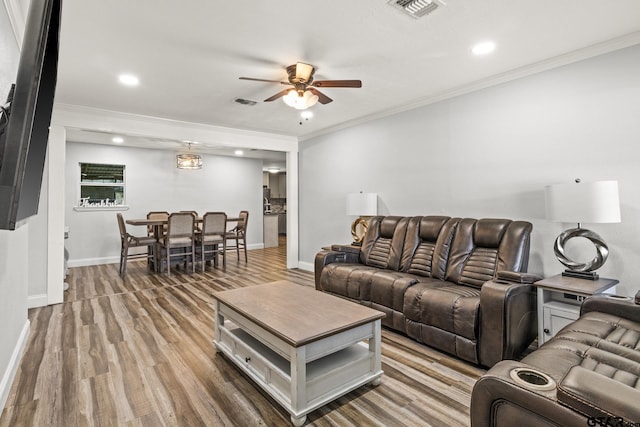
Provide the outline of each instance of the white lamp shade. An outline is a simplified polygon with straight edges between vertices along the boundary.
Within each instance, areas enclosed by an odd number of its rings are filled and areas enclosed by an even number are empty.
[[[618,187],[618,181],[600,181],[589,183],[573,183],[545,186],[546,210],[547,219],[556,222],[579,223],[616,223],[621,221]]]
[[[377,193],[347,193],[346,208],[347,215],[358,216],[373,216],[377,215]]]

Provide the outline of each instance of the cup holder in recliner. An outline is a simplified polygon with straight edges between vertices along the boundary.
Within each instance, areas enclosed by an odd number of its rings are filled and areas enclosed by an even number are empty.
[[[619,295],[613,294],[605,294],[606,297],[611,299],[622,300],[631,300],[631,297]]]
[[[547,391],[555,389],[556,385],[555,381],[545,373],[528,368],[513,368],[510,373],[512,380],[523,387],[534,390]]]

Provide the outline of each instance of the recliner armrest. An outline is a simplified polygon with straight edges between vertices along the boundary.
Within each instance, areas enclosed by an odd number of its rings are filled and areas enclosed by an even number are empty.
[[[623,297],[619,297],[606,294],[597,294],[586,299],[581,306],[581,315],[592,311],[604,313],[622,317],[631,321],[640,322],[640,305],[634,303],[633,298]]]
[[[357,255],[359,257],[361,249],[361,247],[359,246],[349,245],[335,244],[331,246],[331,250],[334,251],[344,252]]]
[[[573,366],[558,386],[557,398],[559,402],[589,417],[609,419],[611,425],[622,425],[623,421],[629,423],[640,420],[640,391],[606,376],[580,366]]]
[[[319,287],[321,273],[324,266],[333,263],[360,263],[359,248],[357,251],[351,250],[350,246],[343,246],[349,250],[339,250],[321,251],[316,254],[314,266],[315,282],[316,289],[322,290]],[[335,245],[331,248],[337,247],[342,248],[340,245]]]
[[[478,344],[478,356],[480,364],[489,367],[504,359],[513,359],[520,355],[537,336],[537,322],[536,293],[532,285],[501,280],[491,280],[483,284],[480,294],[480,326]]]
[[[495,365],[475,383],[472,393],[470,408],[471,427],[487,427],[521,425],[531,426],[536,425],[580,426],[587,425],[585,416],[556,402],[556,388],[546,391],[527,387],[514,381],[510,374],[515,368],[539,370],[523,363],[511,360],[500,361]]]
[[[530,273],[509,271],[502,270],[497,272],[496,277],[496,281],[505,281],[517,283],[531,284],[542,279],[542,276]]]

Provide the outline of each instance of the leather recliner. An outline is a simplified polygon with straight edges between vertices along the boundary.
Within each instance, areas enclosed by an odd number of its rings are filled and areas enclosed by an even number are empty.
[[[361,247],[333,245],[332,250],[317,253],[315,268],[317,289],[355,301],[386,313],[383,325],[406,334],[419,341],[474,363],[489,366],[507,357],[514,357],[526,348],[536,336],[535,293],[525,274],[528,262],[531,226],[528,222],[499,219],[465,219],[442,216],[372,218]],[[499,271],[512,271],[508,279],[494,280]]]
[[[640,305],[634,304],[630,299],[603,295],[596,295],[587,299],[582,305],[579,319],[569,324],[550,340],[520,361],[503,361],[495,365],[477,381],[472,392],[471,407],[471,427],[494,426],[583,426],[588,425],[631,426],[640,425]]]

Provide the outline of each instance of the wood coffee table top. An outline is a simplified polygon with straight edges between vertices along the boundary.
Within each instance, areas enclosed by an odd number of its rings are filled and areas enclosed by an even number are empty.
[[[214,298],[292,346],[299,347],[346,330],[383,318],[385,313],[316,290],[310,287],[300,285],[287,281],[278,281],[270,283],[214,293]]]

